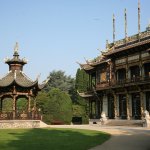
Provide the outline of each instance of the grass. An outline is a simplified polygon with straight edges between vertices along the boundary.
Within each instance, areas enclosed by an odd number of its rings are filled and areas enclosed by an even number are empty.
[[[92,147],[102,144],[104,142],[109,139],[110,135],[109,134],[97,131],[84,130],[74,129],[54,129],[46,128],[44,129],[1,129],[0,132],[0,150],[87,150]]]

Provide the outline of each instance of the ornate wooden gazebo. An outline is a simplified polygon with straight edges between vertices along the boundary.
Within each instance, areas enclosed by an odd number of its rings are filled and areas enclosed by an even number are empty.
[[[45,80],[42,84],[38,84],[38,78],[34,81],[33,81],[23,73],[23,66],[28,63],[27,62],[25,58],[21,59],[19,57],[18,48],[18,44],[16,43],[14,50],[13,58],[11,59],[6,58],[5,63],[9,65],[9,71],[4,77],[0,79],[0,105],[1,103],[0,112],[0,119],[2,120],[13,119],[40,119],[40,117],[36,107],[36,97],[39,91],[45,86],[46,82]],[[19,98],[23,98],[27,99],[27,102],[28,106],[27,110],[23,110],[20,112],[17,108],[17,101]],[[4,111],[3,108],[3,101],[7,98],[11,98],[12,100],[12,110],[8,112]],[[33,104],[32,109],[31,107],[31,100]]]

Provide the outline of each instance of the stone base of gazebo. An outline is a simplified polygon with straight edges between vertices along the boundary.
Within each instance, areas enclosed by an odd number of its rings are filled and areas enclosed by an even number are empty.
[[[16,128],[38,128],[45,127],[49,126],[40,120],[0,120],[0,129],[4,129],[13,128],[11,129]]]

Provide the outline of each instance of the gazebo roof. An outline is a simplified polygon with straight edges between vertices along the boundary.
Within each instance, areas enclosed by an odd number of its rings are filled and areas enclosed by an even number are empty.
[[[8,86],[12,84],[16,84],[22,87],[30,87],[34,86],[38,83],[38,79],[37,79],[34,81],[33,81],[26,76],[22,71],[13,71],[15,72],[10,71],[9,73],[2,78],[0,80],[0,87],[4,87]]]
[[[30,88],[35,87],[39,90],[41,90],[46,85],[47,81],[45,81],[41,84],[38,84],[38,78],[34,81],[32,80],[24,74],[22,70],[23,70],[23,66],[28,62],[24,59],[20,59],[19,57],[18,50],[18,44],[17,42],[14,50],[13,58],[11,59],[6,59],[5,64],[6,62],[9,66],[9,70],[8,74],[7,74],[3,77],[0,79],[0,88],[5,87],[11,86],[12,85],[19,86],[25,88]]]

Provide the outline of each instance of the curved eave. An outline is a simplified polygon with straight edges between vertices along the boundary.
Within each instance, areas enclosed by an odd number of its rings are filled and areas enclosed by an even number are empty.
[[[38,80],[34,80],[36,81],[29,83],[31,84],[27,83],[29,84],[25,84],[18,82],[15,80],[15,83],[19,86],[26,88],[36,87],[38,83]]]
[[[91,66],[94,66],[95,68],[95,66],[103,64],[108,62],[109,59],[106,60],[98,61],[91,64]]]
[[[47,83],[41,83],[43,84],[38,84],[38,89],[41,90],[45,87]]]
[[[9,65],[12,64],[20,64],[24,65],[28,63],[22,60],[9,60],[4,62]]]
[[[45,87],[50,79],[51,78],[47,78],[46,80],[41,83],[43,84],[38,84],[38,89],[41,90]]]
[[[0,87],[5,87],[10,86],[14,81],[13,74],[14,73],[10,72],[8,73],[3,77],[0,79]]]
[[[1,89],[3,87],[7,87],[13,85],[17,85],[21,87],[28,88],[33,87],[38,85],[38,79],[37,79],[34,81],[33,81],[27,77],[24,73],[20,72],[9,72],[9,73],[5,75],[1,80],[0,78],[0,85]]]
[[[95,68],[93,67],[89,64],[80,64],[80,67],[85,70],[87,70],[85,71],[91,70]]]
[[[84,92],[81,93],[77,91],[77,92],[79,95],[80,96],[83,98],[87,98],[92,97],[95,95]]]

